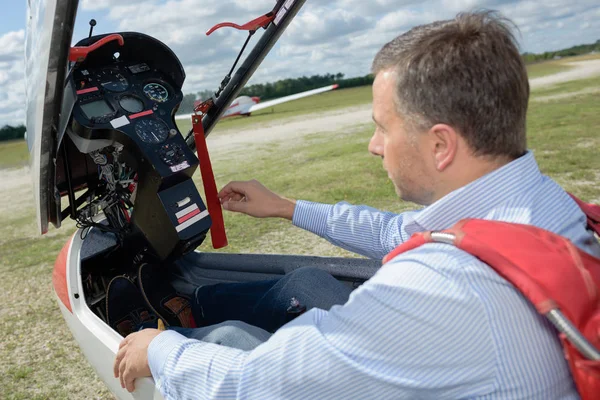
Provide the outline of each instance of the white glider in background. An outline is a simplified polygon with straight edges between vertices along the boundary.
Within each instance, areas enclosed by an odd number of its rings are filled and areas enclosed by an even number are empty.
[[[307,91],[267,101],[260,103],[260,97],[241,96],[235,99],[223,114],[221,118],[243,115],[248,116],[253,112],[280,104],[291,101],[333,90],[339,87],[338,83],[327,86]],[[182,115],[176,115],[175,120],[190,119],[191,114],[186,114]]]

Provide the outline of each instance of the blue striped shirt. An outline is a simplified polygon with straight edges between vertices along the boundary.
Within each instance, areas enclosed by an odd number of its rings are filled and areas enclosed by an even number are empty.
[[[280,329],[266,342],[249,352],[188,339],[172,331],[163,332],[151,342],[148,353],[151,370],[158,388],[167,399],[235,398],[250,399],[541,399],[574,399],[578,397],[554,330],[514,287],[477,259],[449,245],[427,244],[394,258],[379,269],[375,275],[352,293],[347,303],[328,310],[312,309]],[[600,255],[600,248],[586,229],[585,217],[578,207],[556,183],[541,174],[531,153],[449,194],[423,210],[395,214],[345,203],[330,205],[297,201],[293,224],[322,236],[334,244],[365,256],[380,259],[416,232],[448,228],[461,219],[468,217],[532,224],[565,236],[591,254]]]

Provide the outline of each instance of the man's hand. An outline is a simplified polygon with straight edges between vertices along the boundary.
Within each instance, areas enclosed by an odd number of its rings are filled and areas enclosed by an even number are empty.
[[[295,207],[295,200],[291,200],[278,195],[268,189],[259,182],[255,180],[241,182],[239,181],[233,181],[228,184],[220,191],[218,195],[225,210],[244,213],[251,216],[260,218],[271,217],[278,217],[292,220]]]
[[[156,329],[143,329],[145,330],[128,335],[120,344],[118,352],[116,356],[114,367],[114,374],[115,378],[120,378],[121,386],[131,392],[135,390],[134,382],[136,378],[145,377],[150,377],[151,373],[148,362],[147,354],[150,343],[161,331]]]

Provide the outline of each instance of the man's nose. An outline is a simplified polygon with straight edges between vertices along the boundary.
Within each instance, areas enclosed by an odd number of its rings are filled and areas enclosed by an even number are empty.
[[[371,139],[369,143],[368,149],[370,153],[376,156],[383,156],[383,151],[384,147],[380,140],[379,139],[375,133]]]

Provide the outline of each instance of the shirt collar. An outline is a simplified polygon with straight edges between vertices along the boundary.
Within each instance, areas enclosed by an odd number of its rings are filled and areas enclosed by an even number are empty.
[[[413,223],[406,227],[407,233],[411,235],[416,232],[447,229],[460,220],[466,218],[484,218],[492,209],[523,192],[542,179],[542,175],[531,151],[519,158],[448,194],[415,214],[413,218]]]

